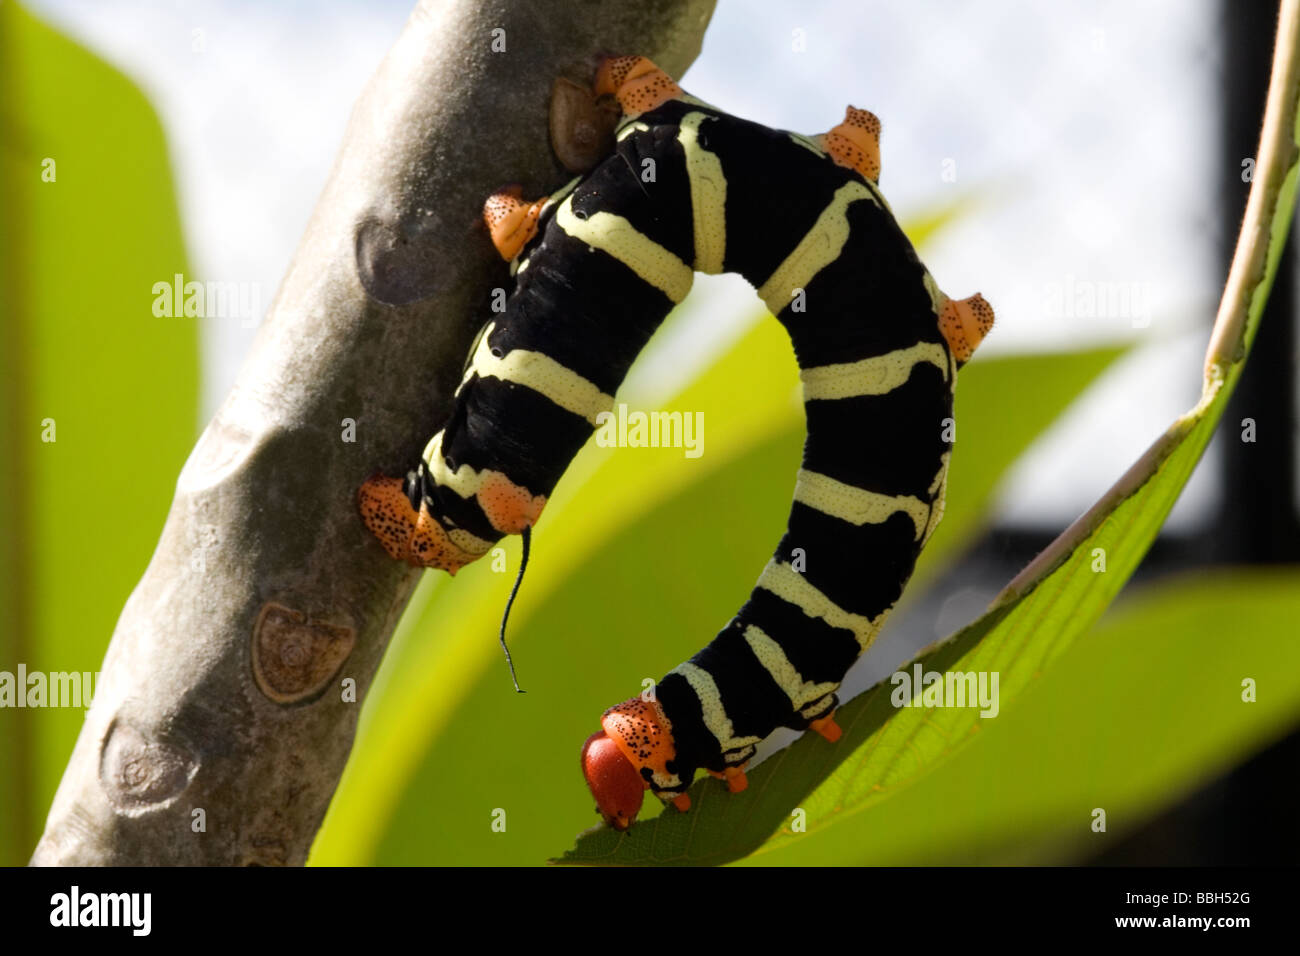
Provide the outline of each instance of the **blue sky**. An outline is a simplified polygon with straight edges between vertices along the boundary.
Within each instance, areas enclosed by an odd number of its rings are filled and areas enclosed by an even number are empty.
[[[1201,359],[1223,276],[1215,251],[1222,172],[1213,165],[1220,69],[1210,0],[1004,0],[892,2],[720,0],[700,57],[682,85],[712,103],[769,125],[815,134],[838,122],[847,103],[871,109],[883,119],[881,184],[902,222],[964,194],[980,199],[967,215],[921,252],[943,289],[957,297],[979,290],[994,304],[999,324],[980,354],[1064,348],[1087,342],[1130,338],[1143,344],[1027,456],[1003,491],[1001,508],[1007,521],[1064,523],[1088,506],[1199,392]],[[321,2],[28,0],[30,7],[130,75],[151,96],[168,133],[191,258],[199,278],[259,284],[263,309],[278,288],[333,161],[354,99],[405,23],[412,1]],[[708,324],[693,323],[641,376],[668,393],[743,328],[755,301],[743,283],[723,279],[698,282]],[[204,420],[227,393],[254,332],[235,320],[208,320],[204,328]],[[1200,470],[1175,513],[1175,524],[1200,512],[1217,485],[1211,468]],[[1097,315],[1085,308],[1088,289],[1120,296]]]

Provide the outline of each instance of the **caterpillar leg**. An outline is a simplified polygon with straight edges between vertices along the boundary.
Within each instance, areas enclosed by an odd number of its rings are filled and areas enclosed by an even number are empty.
[[[881,122],[872,112],[847,106],[845,120],[819,138],[824,149],[835,163],[858,172],[871,182],[878,182],[881,169],[879,138],[881,129]]]
[[[833,743],[839,740],[842,735],[842,730],[834,719],[834,710],[825,716],[812,721],[808,728],[820,735],[829,742]]]
[[[538,217],[546,200],[526,201],[521,198],[522,190],[519,185],[510,185],[497,190],[484,203],[483,216],[494,246],[506,262],[513,260],[536,233]]]
[[[724,772],[708,771],[710,775],[718,779],[726,781],[730,793],[738,793],[747,789],[748,784],[744,769],[748,762],[735,767],[727,767]]]
[[[378,539],[390,556],[418,567],[433,567],[453,573],[482,555],[464,549],[451,539],[440,523],[431,516],[422,501],[418,512],[414,509],[400,479],[375,474],[360,487],[358,494],[358,503],[365,525]]]
[[[597,96],[609,94],[617,99],[625,115],[631,116],[654,109],[669,100],[682,96],[683,92],[676,82],[650,60],[641,56],[606,57],[598,68],[594,89]]]

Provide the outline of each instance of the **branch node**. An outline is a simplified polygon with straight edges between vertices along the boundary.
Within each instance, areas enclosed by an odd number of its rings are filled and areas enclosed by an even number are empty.
[[[334,678],[351,652],[355,643],[354,628],[309,619],[304,613],[270,601],[262,609],[253,630],[252,649],[253,672],[257,685],[266,697],[277,704],[288,705],[315,699]]]

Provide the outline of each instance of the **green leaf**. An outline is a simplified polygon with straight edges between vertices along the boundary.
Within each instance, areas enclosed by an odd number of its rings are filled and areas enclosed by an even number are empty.
[[[1105,610],[1142,560],[1207,445],[1245,361],[1274,276],[1295,204],[1300,65],[1296,65],[1296,18],[1283,17],[1291,33],[1280,33],[1280,67],[1272,86],[1258,165],[1239,245],[1209,351],[1203,395],[1196,407],[1176,421],[1109,492],[1010,584],[987,615],[917,658],[924,670],[999,673],[1002,711],[1009,712],[1041,675]],[[847,824],[940,764],[978,735],[982,722],[975,708],[894,707],[884,682],[841,708],[837,718],[846,733],[836,746],[808,734],[751,773],[749,790],[731,797],[712,780],[697,781],[691,792],[694,805],[689,814],[666,813],[621,835],[602,828],[582,837],[562,862],[638,864],[731,862],[756,850],[780,826],[767,848],[776,851],[808,835],[789,830],[790,814],[797,806],[845,846],[854,845],[854,830]]]
[[[878,686],[841,709],[846,735],[836,747],[805,737],[756,769],[747,792],[733,796],[710,780],[692,792],[700,801],[686,816],[667,812],[643,829],[640,823],[623,837],[601,828],[578,842],[579,863],[627,862],[635,847],[635,861],[650,864],[743,862],[762,865],[930,864],[1060,862],[1107,845],[1089,829],[1093,807],[1105,808],[1112,840],[1188,790],[1225,770],[1300,719],[1300,670],[1293,623],[1300,604],[1296,572],[1235,572],[1214,580],[1199,577],[1150,589],[1063,654],[1059,665],[1049,669],[1041,658],[1015,660],[1015,671],[1000,670],[1000,714],[981,720],[976,709],[897,709],[890,703],[891,686]],[[998,634],[1006,608],[983,619],[920,660],[925,671],[998,671],[999,649],[1034,646],[1031,632]],[[745,854],[736,851],[735,835],[769,826],[781,832]],[[1241,680],[1252,676],[1267,687],[1267,702],[1243,704]],[[869,742],[841,763],[837,747],[865,734]],[[807,778],[826,781],[810,796],[798,791]],[[792,831],[794,808],[804,811],[806,831]],[[700,812],[695,828],[676,826]]]
[[[1294,569],[1228,570],[1209,575],[1189,572],[1126,597],[1029,690],[1017,705],[995,719],[983,720],[970,745],[933,772],[898,788],[870,811],[844,815],[834,826],[823,826],[810,807],[806,834],[767,844],[743,862],[758,865],[881,865],[1050,864],[1073,862],[1106,849],[1165,806],[1217,777],[1300,722],[1300,642],[1296,642],[1294,622],[1300,614],[1300,575]],[[1092,831],[1095,808],[1106,811],[1106,832]],[[1256,682],[1256,702],[1243,701],[1243,679]]]
[[[979,535],[988,520],[988,509],[997,486],[1009,468],[1113,362],[1128,350],[1113,345],[1072,352],[1025,354],[975,361],[960,372],[954,411],[959,437],[952,460],[943,519],[922,554],[899,607],[910,602]],[[1024,395],[1035,395],[1035,402],[1025,403]]]
[[[0,157],[4,215],[0,273],[0,431],[9,459],[0,473],[0,616],[0,672],[97,672],[123,604],[150,558],[167,511],[175,479],[195,437],[198,394],[197,330],[194,319],[154,317],[152,284],[188,272],[164,136],[154,112],[139,91],[121,74],[35,19],[15,3],[0,4]],[[84,717],[84,707],[0,709],[0,865],[27,861]],[[46,419],[54,420],[53,442],[43,441]],[[42,178],[52,160],[53,182]]]

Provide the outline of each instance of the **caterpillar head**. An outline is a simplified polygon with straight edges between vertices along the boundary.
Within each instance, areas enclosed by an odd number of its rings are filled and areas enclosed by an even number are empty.
[[[634,697],[606,711],[602,717],[602,732],[592,735],[584,745],[581,758],[583,771],[600,813],[608,825],[619,830],[626,830],[635,821],[646,789],[652,789],[666,800],[674,791],[673,804],[682,812],[690,807],[690,799],[683,791],[683,785],[671,768],[676,755],[669,722],[657,702]]]
[[[597,809],[609,826],[621,831],[629,828],[639,812],[647,785],[633,765],[622,752],[615,741],[603,731],[591,735],[584,744],[581,756],[583,772],[597,805]]]

